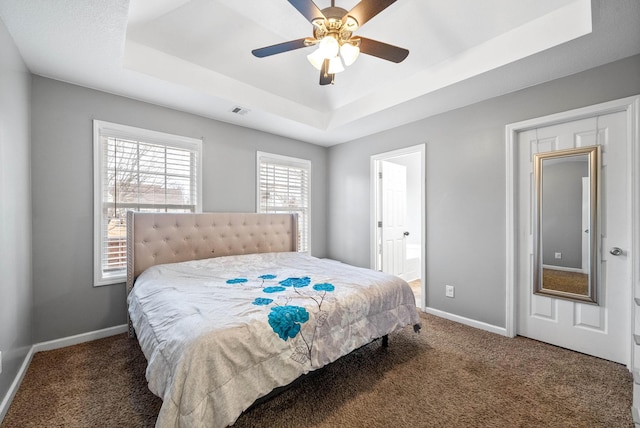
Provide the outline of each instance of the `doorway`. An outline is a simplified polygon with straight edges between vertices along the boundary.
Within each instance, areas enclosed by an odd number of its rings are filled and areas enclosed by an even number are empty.
[[[634,148],[638,143],[631,130],[636,129],[638,98],[634,97],[519,123],[507,126],[507,170],[510,178],[507,185],[507,332],[509,336],[521,335],[621,363],[632,367],[632,319],[633,285],[638,277],[637,267],[632,263],[638,242],[637,204],[632,203],[637,196],[633,179],[638,168],[637,153]],[[595,146],[602,148],[601,182],[602,202],[599,206],[601,226],[597,239],[600,243],[597,262],[600,275],[598,286],[599,304],[595,305],[541,295],[533,293],[532,274],[533,270],[532,199],[532,178],[531,161],[535,153],[550,152],[569,148]],[[621,255],[609,250],[619,246],[625,250]],[[556,258],[562,257],[562,253],[556,253]]]
[[[426,306],[425,265],[424,227],[425,223],[425,189],[424,144],[371,156],[371,265],[373,269],[396,275],[408,282],[414,291],[417,306],[424,310]]]

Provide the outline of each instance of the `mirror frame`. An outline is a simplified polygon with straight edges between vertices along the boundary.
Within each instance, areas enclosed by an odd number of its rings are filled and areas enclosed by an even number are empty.
[[[533,221],[533,294],[576,301],[583,303],[598,304],[598,289],[600,269],[600,244],[599,240],[600,232],[600,173],[601,149],[600,145],[534,154],[534,186]],[[542,234],[542,199],[543,161],[547,159],[555,159],[587,154],[590,184],[589,231],[589,244],[590,248],[589,261],[588,295],[585,295],[543,288],[542,259],[543,244],[541,244]]]

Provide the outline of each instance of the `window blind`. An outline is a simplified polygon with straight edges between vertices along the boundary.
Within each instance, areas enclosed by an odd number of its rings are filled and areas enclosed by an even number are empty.
[[[171,142],[147,142],[140,138],[127,138],[122,136],[122,132],[110,133],[103,129],[99,136],[100,154],[100,178],[99,227],[96,249],[99,254],[97,278],[98,283],[109,283],[124,279],[126,272],[126,212],[130,210],[150,212],[195,212],[199,210],[198,170],[200,151],[200,145],[171,144]]]
[[[310,165],[309,161],[286,157],[279,157],[258,153],[258,211],[265,213],[298,213],[298,249],[302,252],[309,252],[309,221]]]

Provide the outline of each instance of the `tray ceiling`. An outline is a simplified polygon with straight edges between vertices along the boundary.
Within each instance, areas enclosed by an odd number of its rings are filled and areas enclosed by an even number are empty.
[[[355,34],[410,49],[409,58],[398,64],[363,55],[336,78],[335,85],[318,86],[318,73],[305,58],[314,48],[306,48],[259,59],[250,54],[252,49],[312,35],[311,26],[286,0],[265,0],[258,2],[227,0],[29,0],[3,0],[0,4],[0,15],[33,73],[308,142],[327,146],[349,141],[442,112],[617,60],[640,52],[640,3],[635,0],[484,0],[476,3],[465,0],[399,0],[359,29]],[[336,5],[348,10],[358,1],[338,0]],[[319,8],[329,7],[331,1],[317,0]],[[231,112],[241,106],[245,115]]]

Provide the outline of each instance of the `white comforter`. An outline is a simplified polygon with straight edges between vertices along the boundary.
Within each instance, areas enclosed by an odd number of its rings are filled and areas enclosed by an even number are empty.
[[[139,276],[128,299],[130,316],[148,364],[146,375],[151,392],[164,399],[156,427],[228,426],[256,400],[277,387],[288,384],[303,374],[321,367],[381,336],[420,322],[412,290],[405,282],[394,276],[297,253],[269,253],[225,257],[156,266],[148,269]]]

